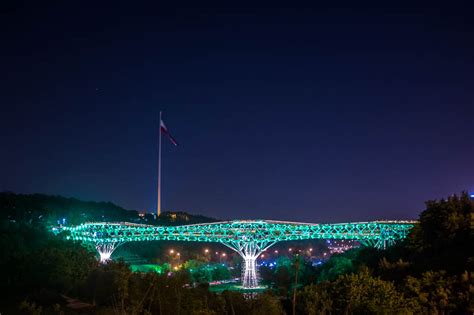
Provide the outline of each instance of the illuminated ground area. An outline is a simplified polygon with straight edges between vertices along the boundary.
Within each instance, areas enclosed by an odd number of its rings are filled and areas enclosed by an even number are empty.
[[[256,288],[250,288],[252,289],[245,288],[241,285],[236,283],[228,283],[226,284],[210,285],[209,288],[210,292],[221,293],[225,291],[236,291],[242,293],[257,293],[265,291],[268,288],[264,286],[260,286]]]
[[[255,293],[262,292],[268,288],[265,286],[259,286],[255,288],[247,289],[242,286],[238,277],[233,279],[229,279],[217,281],[210,281],[209,286],[209,291],[217,293],[221,293],[224,291],[235,291],[243,293]],[[160,274],[171,272],[166,266],[154,264],[140,264],[138,265],[130,265],[130,269],[134,272],[154,272]]]
[[[167,272],[168,270],[162,266],[157,264],[148,264],[134,265],[134,264],[129,266],[132,272],[154,272],[160,274],[164,273],[162,272]]]

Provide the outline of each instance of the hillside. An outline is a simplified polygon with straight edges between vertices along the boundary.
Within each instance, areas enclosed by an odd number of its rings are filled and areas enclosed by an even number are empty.
[[[135,210],[128,210],[110,202],[83,201],[75,198],[68,198],[60,196],[56,196],[40,194],[18,194],[11,192],[0,192],[0,220],[5,221],[33,224],[55,225],[56,224],[79,224],[84,222],[99,221],[121,221],[159,225],[174,225],[213,222],[218,220],[199,215],[192,215],[185,212],[164,212],[158,219],[151,213],[141,214]]]

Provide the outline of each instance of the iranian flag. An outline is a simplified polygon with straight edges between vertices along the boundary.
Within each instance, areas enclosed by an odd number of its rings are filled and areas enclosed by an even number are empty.
[[[176,140],[174,138],[170,133],[168,129],[163,121],[164,120],[160,120],[160,130],[162,134],[168,137],[168,138],[171,142],[173,144],[176,146],[178,146],[178,144]]]

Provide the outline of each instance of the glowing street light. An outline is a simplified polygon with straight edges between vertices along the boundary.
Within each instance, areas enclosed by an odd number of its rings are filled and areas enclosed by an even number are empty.
[[[275,250],[274,253],[277,254],[278,254],[278,250]]]
[[[175,255],[180,256],[180,253],[179,252]]]
[[[225,257],[226,255],[226,253],[222,253],[222,256]]]
[[[168,252],[171,254],[175,253],[174,252],[174,250],[172,249]]]
[[[205,249],[204,251],[206,254],[209,253],[209,249]]]

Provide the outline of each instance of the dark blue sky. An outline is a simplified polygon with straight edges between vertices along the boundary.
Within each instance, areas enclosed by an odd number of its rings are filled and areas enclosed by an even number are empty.
[[[425,200],[474,189],[474,15],[466,3],[446,3],[444,7],[374,7],[367,6],[330,8],[326,7],[272,8],[229,7],[185,8],[138,6],[131,1],[100,7],[79,2],[37,7],[19,1],[1,12],[2,40],[0,114],[0,189],[26,193],[36,192],[77,197],[81,199],[111,201],[130,209],[155,210],[158,112],[164,110],[166,123],[181,145],[176,148],[165,141],[163,151],[163,209],[180,210],[223,218],[263,218],[315,222],[330,222],[387,218],[416,218]]]

